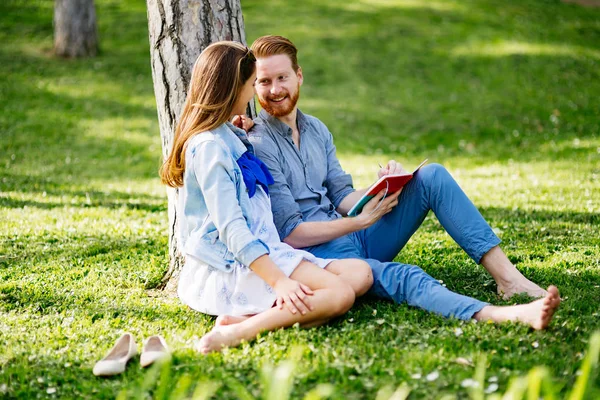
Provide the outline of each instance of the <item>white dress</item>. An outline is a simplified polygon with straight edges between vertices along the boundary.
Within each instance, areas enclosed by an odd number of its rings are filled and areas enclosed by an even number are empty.
[[[178,287],[178,294],[183,303],[196,310],[211,315],[231,315],[238,316],[256,314],[271,308],[276,300],[275,292],[267,283],[249,268],[236,261],[232,272],[223,272],[204,263],[192,256],[187,255],[185,264],[180,275]],[[268,245],[270,252],[270,257],[279,268],[289,277],[302,260],[307,260],[324,269],[332,260],[320,259],[308,252],[295,249],[281,241],[272,219],[272,215],[270,199],[261,186],[257,184],[256,193],[250,200],[250,229],[253,234]]]

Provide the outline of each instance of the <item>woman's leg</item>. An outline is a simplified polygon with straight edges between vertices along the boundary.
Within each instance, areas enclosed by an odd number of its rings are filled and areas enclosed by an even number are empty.
[[[364,295],[371,287],[373,283],[373,276],[371,268],[366,261],[358,259],[339,259],[341,260],[336,260],[327,265],[326,270],[340,277],[341,279],[352,287],[357,297]]]
[[[309,327],[325,323],[330,319],[344,314],[350,309],[354,302],[355,296],[353,288],[337,276],[309,262],[302,262],[294,271],[290,277],[310,287],[314,293],[309,299],[313,310],[303,315],[299,313],[293,314],[286,308],[280,309],[275,307],[253,316],[233,325],[217,326],[199,340],[197,349],[203,353],[208,353],[214,351],[219,351],[224,347],[236,346],[243,340],[251,340],[259,333],[263,331],[269,331],[299,323],[303,326]]]
[[[495,322],[516,321],[524,323],[537,330],[544,329],[549,325],[554,313],[558,308],[561,301],[558,290],[555,286],[550,286],[544,298],[532,302],[527,304],[510,306],[486,306],[472,316],[477,320],[490,320]]]
[[[239,323],[253,316],[253,315],[238,316],[228,315],[219,315],[215,321],[215,326],[220,326],[231,325]]]

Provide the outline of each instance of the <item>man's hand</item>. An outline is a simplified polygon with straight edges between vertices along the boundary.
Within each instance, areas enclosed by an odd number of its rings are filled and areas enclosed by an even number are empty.
[[[396,162],[395,160],[390,160],[385,167],[381,168],[378,172],[378,177],[380,178],[383,177],[381,176],[407,173],[407,171],[403,168],[401,164]]]
[[[364,225],[363,229],[367,228],[381,219],[386,214],[392,211],[392,210],[398,203],[398,198],[402,190],[401,188],[398,192],[388,195],[382,200],[383,196],[386,194],[386,190],[382,190],[367,203],[366,204],[359,215],[354,217]]]
[[[286,277],[278,280],[273,287],[277,295],[276,305],[279,309],[283,309],[284,304],[288,308],[291,313],[295,314],[299,311],[304,316],[308,311],[312,311],[313,309],[308,299],[308,296],[312,296],[314,292],[307,286],[295,280]]]
[[[254,125],[254,123],[252,119],[245,115],[236,115],[232,120],[232,124],[237,127],[246,131],[247,133]]]

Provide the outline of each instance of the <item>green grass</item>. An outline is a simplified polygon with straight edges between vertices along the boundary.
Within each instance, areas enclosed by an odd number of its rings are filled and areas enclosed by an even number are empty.
[[[475,375],[475,366],[455,362],[460,356],[476,364],[481,353],[487,357],[486,377],[496,377],[500,392],[506,391],[509,381],[539,365],[546,366],[561,396],[571,392],[592,332],[600,328],[600,10],[552,1],[423,1],[410,0],[242,1],[248,41],[269,32],[288,36],[298,45],[305,78],[300,107],[323,120],[334,134],[343,166],[354,174],[357,187],[371,183],[379,163],[393,157],[411,168],[425,158],[446,165],[503,239],[503,249],[525,274],[542,285],[557,284],[565,300],[548,332],[533,332],[514,323],[500,326],[446,320],[409,307],[364,298],[344,317],[319,329],[281,331],[264,334],[250,344],[215,355],[201,356],[193,351],[193,341],[209,330],[213,321],[153,289],[167,266],[167,207],[165,193],[157,178],[161,149],[150,68],[145,3],[141,1],[96,0],[102,53],[96,59],[67,61],[52,58],[52,0],[6,0],[0,3],[0,317],[0,398],[112,398],[147,377],[135,361],[121,377],[98,380],[90,371],[122,331],[131,331],[139,339],[160,332],[174,350],[173,381],[187,373],[192,379],[222,383],[217,398],[235,398],[237,392],[229,382],[237,381],[256,396],[260,391],[262,366],[289,358],[293,347],[302,346],[302,357],[295,370],[292,394],[299,397],[321,383],[332,383],[335,399],[373,398],[382,387],[408,384],[413,398],[437,398],[450,394],[465,399],[469,391],[460,384]],[[456,291],[501,305],[490,276],[466,257],[431,215],[397,259],[418,265]],[[600,397],[600,376],[594,371],[587,399]],[[440,377],[430,382],[425,377],[436,370]]]

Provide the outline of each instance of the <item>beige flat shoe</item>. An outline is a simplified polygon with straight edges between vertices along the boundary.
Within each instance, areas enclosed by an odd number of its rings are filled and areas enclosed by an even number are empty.
[[[117,341],[115,345],[105,357],[96,363],[93,369],[93,374],[97,376],[112,376],[124,372],[127,362],[137,354],[137,348],[134,337],[129,333],[124,333]]]
[[[160,336],[156,335],[150,337],[145,341],[140,358],[140,363],[142,367],[146,367],[152,364],[157,361],[166,359],[170,358],[170,353],[166,344],[165,340]]]

